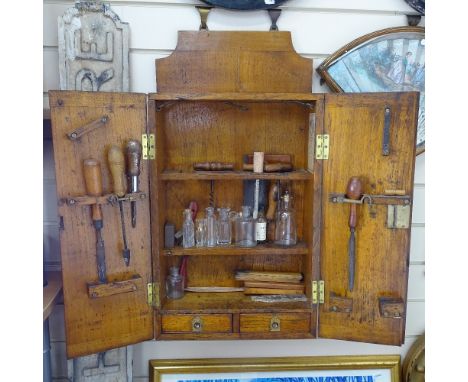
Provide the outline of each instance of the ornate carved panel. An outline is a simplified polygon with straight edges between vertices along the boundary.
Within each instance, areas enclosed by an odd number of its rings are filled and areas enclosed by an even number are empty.
[[[109,6],[98,1],[80,1],[75,3],[74,7],[67,10],[64,15],[58,18],[59,67],[60,77],[60,90],[107,91],[129,91],[129,27],[127,23],[122,22],[118,16],[111,10]]]

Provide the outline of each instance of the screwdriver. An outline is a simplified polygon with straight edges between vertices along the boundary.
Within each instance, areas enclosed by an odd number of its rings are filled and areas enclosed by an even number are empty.
[[[125,176],[125,161],[124,156],[122,151],[119,147],[115,146],[111,146],[108,153],[108,158],[109,166],[111,173],[113,181],[113,187],[114,193],[117,197],[121,198],[125,196],[126,185]],[[124,246],[122,253],[126,266],[129,266],[130,260],[130,251],[128,248],[127,244],[125,226],[125,222],[123,208],[123,204],[122,200],[119,200],[119,206],[121,219],[122,231],[123,240]]]
[[[357,215],[356,204],[352,203],[350,206],[350,213],[349,220],[350,236],[348,246],[349,269],[348,280],[348,287],[349,291],[352,291],[354,287],[355,269],[355,231],[357,224]],[[346,196],[348,199],[357,200],[361,199],[362,187],[361,180],[357,177],[353,177],[349,180],[346,191]]]
[[[138,177],[140,174],[140,166],[142,150],[141,144],[136,140],[129,140],[126,147],[127,151],[128,175],[130,183],[129,192],[134,193],[138,192]],[[136,201],[131,201],[131,209],[132,227],[135,228],[136,226]]]
[[[94,227],[96,231],[97,240],[96,243],[96,249],[97,269],[99,281],[102,283],[107,283],[104,241],[103,242],[101,231],[103,227],[103,221],[101,207],[97,204],[92,204],[92,218]],[[97,197],[102,195],[102,180],[100,162],[92,158],[84,160],[83,164],[83,168],[86,191],[88,195]]]

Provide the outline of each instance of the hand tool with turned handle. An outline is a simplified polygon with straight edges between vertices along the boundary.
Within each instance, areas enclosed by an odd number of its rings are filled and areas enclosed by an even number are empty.
[[[126,192],[125,171],[125,160],[124,155],[122,151],[119,147],[115,146],[111,146],[108,152],[108,160],[109,166],[113,181],[113,192],[120,198],[124,197]],[[119,200],[119,206],[121,219],[122,231],[124,247],[122,253],[126,266],[129,266],[130,260],[130,251],[128,248],[127,244],[125,226],[125,222],[123,208],[123,204],[122,200]]]
[[[129,182],[129,193],[135,193],[139,191],[138,187],[139,185],[138,178],[140,174],[140,165],[141,161],[142,149],[140,142],[136,140],[129,140],[126,147],[127,151],[128,172]],[[131,209],[132,227],[135,228],[136,226],[136,201],[131,201]]]
[[[97,269],[99,282],[103,283],[107,283],[104,240],[103,242],[101,231],[103,227],[103,220],[101,208],[99,204],[92,204],[92,218],[97,237],[96,246]],[[102,180],[100,162],[94,159],[86,159],[83,163],[83,168],[86,191],[88,195],[97,197],[102,195]]]
[[[350,213],[349,220],[350,236],[348,246],[349,271],[348,274],[348,287],[349,291],[352,291],[354,287],[355,269],[355,231],[357,224],[357,215],[356,204],[352,203],[350,206]],[[362,185],[360,179],[357,177],[352,177],[349,181],[347,186],[346,193],[346,198],[354,200],[358,200],[361,198],[362,190]]]

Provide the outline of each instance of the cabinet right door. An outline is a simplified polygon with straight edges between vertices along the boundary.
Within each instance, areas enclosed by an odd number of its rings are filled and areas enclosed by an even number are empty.
[[[329,135],[329,157],[321,163],[322,201],[320,269],[325,291],[324,302],[319,312],[319,337],[396,345],[403,344],[405,327],[413,185],[415,158],[415,143],[419,94],[415,92],[393,93],[325,94],[323,133]]]

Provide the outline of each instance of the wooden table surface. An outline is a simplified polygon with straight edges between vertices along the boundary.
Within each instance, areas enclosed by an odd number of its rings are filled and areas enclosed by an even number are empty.
[[[46,275],[48,282],[47,286],[43,287],[43,319],[44,321],[48,318],[52,311],[58,299],[58,297],[62,289],[62,277],[61,272],[47,272]]]

